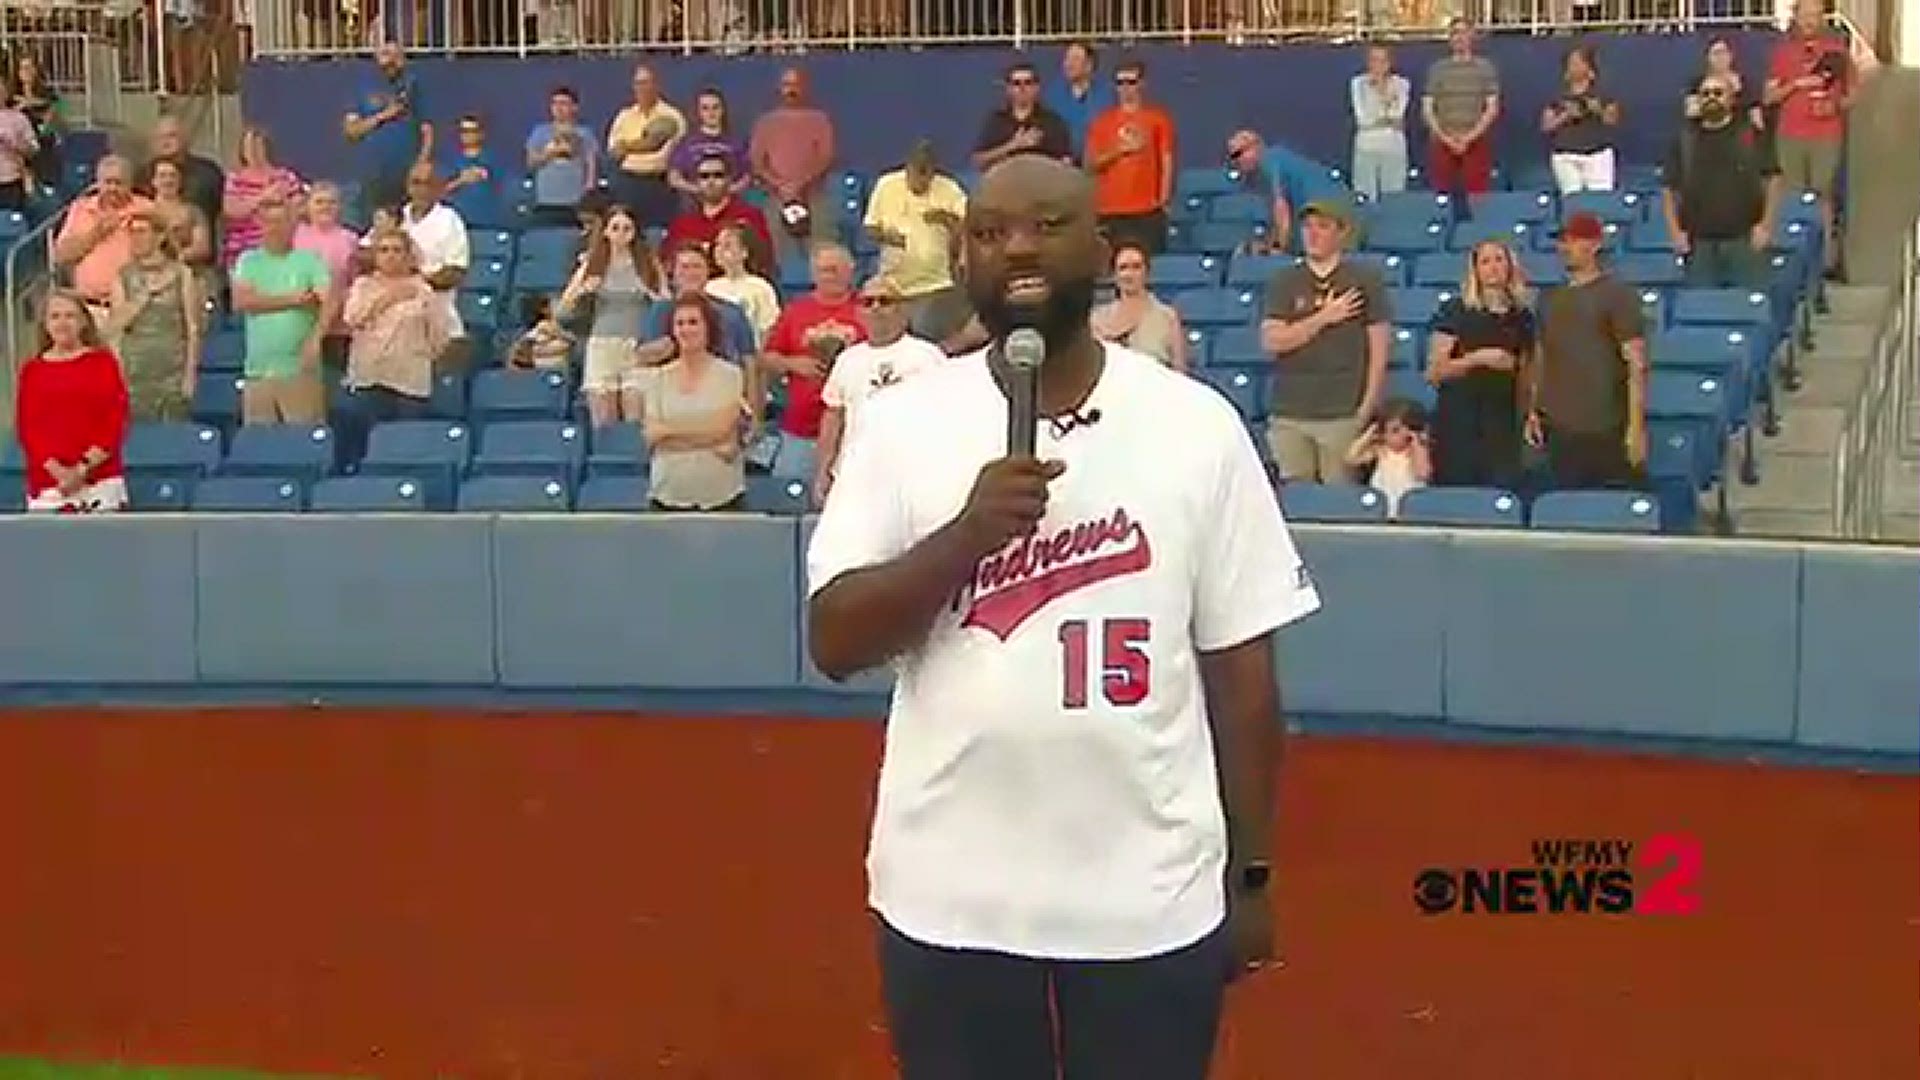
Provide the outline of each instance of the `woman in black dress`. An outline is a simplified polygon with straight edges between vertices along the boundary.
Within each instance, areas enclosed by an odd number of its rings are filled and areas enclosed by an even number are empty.
[[[1434,484],[1514,488],[1521,481],[1521,414],[1518,401],[1521,372],[1534,356],[1536,334],[1531,295],[1513,251],[1498,241],[1483,241],[1471,250],[1460,293],[1443,304],[1431,325],[1427,378],[1439,391],[1432,427]]]
[[[24,114],[33,126],[39,148],[27,164],[39,187],[49,192],[57,192],[63,178],[60,145],[63,126],[58,93],[49,85],[39,60],[32,53],[21,53],[14,62],[14,107]]]

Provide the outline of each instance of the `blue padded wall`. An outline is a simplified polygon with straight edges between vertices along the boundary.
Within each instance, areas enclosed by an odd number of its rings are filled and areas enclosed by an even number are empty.
[[[1809,547],[1804,555],[1799,626],[1798,741],[1815,746],[1873,749],[1909,753],[1920,752],[1920,564],[1909,550],[1878,551]]]
[[[1451,539],[1443,532],[1321,526],[1295,528],[1295,539],[1322,598],[1322,610],[1281,634],[1278,650],[1285,709],[1316,714],[1330,712],[1426,719],[1445,715],[1445,630],[1449,613],[1445,603]]]
[[[805,580],[807,547],[811,540],[817,519],[810,517],[802,522],[798,532],[796,551],[796,565],[798,569],[798,591],[803,600],[797,611],[800,657],[801,683],[809,688],[857,693],[889,693],[896,681],[891,667],[872,670],[841,683],[836,683],[820,674],[809,659],[804,598],[809,584]]]
[[[0,532],[0,683],[103,685],[190,682],[197,677],[195,643],[195,528],[186,520],[159,521],[131,530],[112,520],[58,517],[8,520]]]

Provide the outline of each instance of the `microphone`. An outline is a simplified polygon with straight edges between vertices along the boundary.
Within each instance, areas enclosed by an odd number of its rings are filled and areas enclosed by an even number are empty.
[[[1002,352],[1007,371],[1008,420],[1007,449],[1009,456],[1032,456],[1035,452],[1039,417],[1038,412],[1039,375],[1046,356],[1046,344],[1041,334],[1029,327],[1013,331],[1007,338]]]

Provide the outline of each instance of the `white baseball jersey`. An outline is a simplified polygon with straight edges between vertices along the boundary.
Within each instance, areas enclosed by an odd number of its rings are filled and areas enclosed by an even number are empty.
[[[1080,414],[1100,419],[1057,436],[1042,422],[1037,451],[1065,463],[1039,530],[982,560],[919,647],[899,659],[869,852],[870,903],[896,930],[930,944],[1059,959],[1125,959],[1156,955],[1197,942],[1223,921],[1227,839],[1197,654],[1238,645],[1309,614],[1319,606],[1245,426],[1221,394],[1137,352],[1108,343],[1105,370]],[[816,593],[845,573],[893,559],[957,516],[982,465],[1004,455],[1007,405],[980,353],[954,359],[874,399],[849,450],[808,551],[809,590]]]
[[[828,408],[841,408],[845,414],[844,438],[853,433],[860,411],[872,396],[896,386],[906,379],[947,362],[946,354],[933,343],[909,334],[886,346],[876,346],[867,341],[851,345],[837,357],[822,391],[822,401]]]

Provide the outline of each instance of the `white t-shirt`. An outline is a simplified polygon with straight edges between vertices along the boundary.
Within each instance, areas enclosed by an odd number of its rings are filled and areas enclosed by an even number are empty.
[[[842,440],[850,439],[857,419],[872,396],[948,361],[946,354],[935,344],[909,334],[886,346],[876,346],[867,342],[856,343],[843,351],[835,360],[830,374],[822,390],[822,400],[825,407],[842,409],[845,414]]]
[[[1224,396],[1138,352],[1108,343],[1104,373],[1081,411],[1100,419],[1059,436],[1042,423],[1037,450],[1065,464],[1038,532],[983,560],[920,646],[899,658],[869,853],[870,903],[896,930],[930,944],[1059,959],[1128,959],[1160,954],[1198,941],[1224,920],[1227,840],[1197,654],[1244,643],[1313,612],[1319,605],[1244,424]],[[1007,405],[980,352],[949,361],[875,399],[845,457],[808,552],[809,588],[815,594],[845,573],[891,560],[957,516],[982,465],[1004,454]]]
[[[444,203],[439,203],[420,218],[413,217],[411,207],[402,209],[402,226],[416,245],[420,273],[430,275],[449,267],[466,268],[470,266],[470,246],[465,223],[456,210]],[[452,337],[465,337],[465,328],[457,307],[457,289],[435,290],[452,320]]]
[[[1407,493],[1425,486],[1416,473],[1412,450],[1394,451],[1383,447],[1376,457],[1369,479],[1369,485],[1387,497],[1390,517],[1398,517],[1400,503]]]

